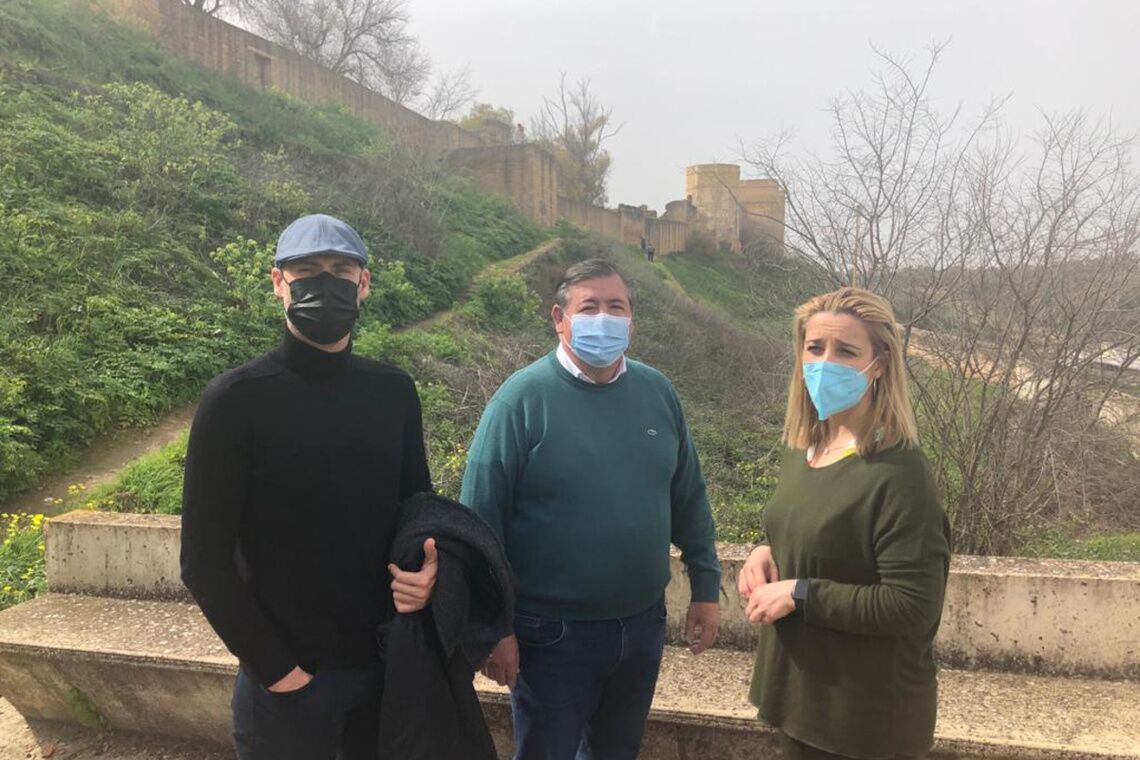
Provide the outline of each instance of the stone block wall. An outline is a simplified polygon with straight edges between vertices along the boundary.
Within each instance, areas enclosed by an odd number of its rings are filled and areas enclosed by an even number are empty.
[[[447,163],[452,170],[470,178],[482,189],[509,197],[523,213],[544,226],[553,226],[559,217],[558,176],[555,158],[547,152],[533,145],[501,145],[472,148],[460,148],[448,152]]]
[[[640,247],[642,237],[654,246],[656,253],[663,255],[683,251],[688,239],[690,225],[685,222],[658,218],[654,212],[642,207],[623,205],[614,210],[573,201],[564,196],[559,196],[559,215],[567,221],[596,233],[605,238],[636,247]]]
[[[733,251],[741,251],[741,207],[735,194],[740,183],[740,167],[734,164],[703,164],[686,167],[686,196],[697,210],[696,226],[711,233],[718,244],[725,244]]]
[[[560,217],[574,224],[596,233],[607,239],[621,241],[623,225],[621,213],[617,211],[574,201],[564,196],[559,196],[558,203]]]
[[[226,75],[258,90],[272,89],[314,104],[339,104],[360,117],[383,128],[399,145],[435,156],[446,156],[453,167],[468,174],[481,189],[509,196],[523,213],[546,227],[557,222],[557,173],[554,158],[535,146],[509,144],[510,128],[470,131],[450,122],[434,121],[403,106],[284,47],[173,0],[96,0],[115,20],[141,28],[173,53]]]
[[[171,52],[238,80],[256,89],[273,89],[313,104],[341,104],[357,115],[383,127],[404,145],[438,152],[456,148],[482,145],[484,137],[450,123],[433,121],[286,48],[173,0],[97,0],[97,4],[117,20],[143,29]]]
[[[509,196],[520,210],[542,225],[551,226],[561,217],[617,242],[639,247],[643,237],[661,254],[684,250],[691,229],[706,228],[737,252],[750,240],[764,235],[783,243],[783,225],[761,219],[757,214],[783,220],[784,196],[770,180],[740,180],[740,168],[732,164],[707,164],[688,167],[686,177],[687,200],[669,203],[664,220],[643,206],[625,206],[612,210],[566,201],[560,207],[557,168],[553,157],[533,145],[509,144],[512,136],[510,124],[472,132],[450,122],[434,121],[286,48],[174,0],[92,0],[116,20],[140,28],[172,52],[262,91],[272,89],[314,104],[340,104],[358,116],[382,127],[399,145],[435,156],[446,156],[450,166],[470,176],[481,189]]]
[[[657,218],[648,220],[647,226],[648,230],[648,240],[654,247],[657,254],[665,255],[684,251],[688,240],[690,225],[683,222]]]
[[[784,241],[785,195],[775,180],[764,178],[740,181],[735,193],[742,210],[740,234],[742,245],[746,246],[753,242],[766,241],[782,246]]]

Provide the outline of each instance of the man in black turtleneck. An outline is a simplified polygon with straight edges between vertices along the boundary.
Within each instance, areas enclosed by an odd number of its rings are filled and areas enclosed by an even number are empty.
[[[275,293],[285,304],[287,328],[282,343],[274,350],[211,381],[203,394],[191,431],[184,470],[181,576],[219,636],[241,663],[232,703],[235,741],[241,760],[376,759],[381,679],[375,634],[377,626],[397,611],[411,612],[427,606],[438,568],[434,540],[425,541],[423,568],[413,573],[386,564],[401,499],[432,488],[423,443],[420,406],[413,380],[400,369],[351,354],[351,330],[370,283],[365,244],[350,226],[330,216],[312,215],[297,220],[281,234],[271,275]]]

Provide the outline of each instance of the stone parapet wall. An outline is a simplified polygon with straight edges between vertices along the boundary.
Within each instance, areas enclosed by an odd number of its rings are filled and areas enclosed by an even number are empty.
[[[1140,563],[1070,561],[954,556],[942,622],[936,644],[940,661],[952,666],[1061,675],[1083,675],[1107,678],[1140,678]],[[131,598],[189,599],[179,579],[178,554],[180,539],[179,517],[80,512],[69,513],[47,521],[46,558],[50,591]],[[754,643],[755,629],[745,620],[735,585],[749,547],[721,543],[719,547],[723,573],[721,646],[748,650]],[[666,593],[672,636],[678,641],[689,597],[687,576],[675,552],[672,579]]]

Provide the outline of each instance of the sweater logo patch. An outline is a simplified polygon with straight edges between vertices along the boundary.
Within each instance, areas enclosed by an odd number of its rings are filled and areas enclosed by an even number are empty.
[[[647,429],[647,431],[648,436],[654,436],[658,435],[658,433],[656,429],[651,428]]]

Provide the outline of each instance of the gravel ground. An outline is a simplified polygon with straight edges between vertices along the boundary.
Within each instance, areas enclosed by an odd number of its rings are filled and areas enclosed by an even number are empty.
[[[139,736],[114,732],[102,738],[93,732],[73,725],[39,721],[26,721],[5,699],[0,699],[0,760],[139,760],[233,760],[235,754],[227,748]]]

